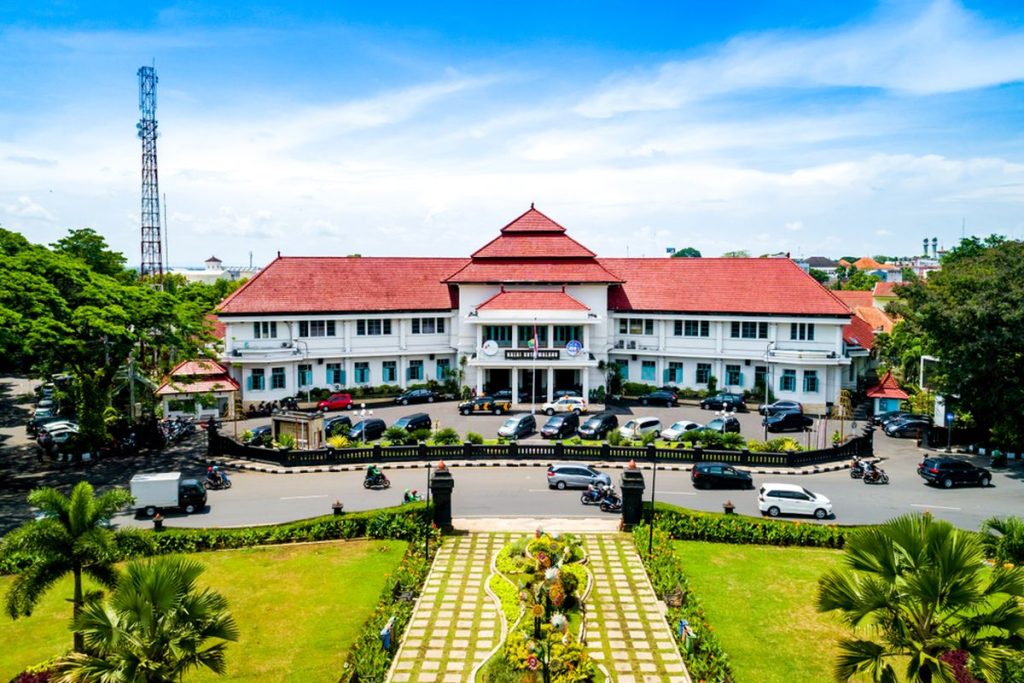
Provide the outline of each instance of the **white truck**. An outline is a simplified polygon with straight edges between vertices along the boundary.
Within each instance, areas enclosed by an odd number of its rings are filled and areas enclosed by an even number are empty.
[[[183,478],[182,472],[168,472],[166,473],[142,473],[134,475],[130,482],[130,490],[135,499],[135,511],[142,511],[147,517],[152,517],[159,511],[166,509],[180,509],[189,514],[204,509],[207,501],[207,493],[200,480]]]

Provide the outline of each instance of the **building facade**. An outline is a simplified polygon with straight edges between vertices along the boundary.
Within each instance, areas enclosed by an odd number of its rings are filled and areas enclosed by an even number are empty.
[[[788,259],[618,259],[600,258],[569,236],[563,228],[533,207],[501,230],[496,238],[466,258],[279,257],[222,303],[217,314],[225,326],[224,361],[241,387],[244,403],[275,400],[315,387],[338,389],[386,384],[404,387],[432,380],[443,381],[450,370],[461,374],[463,382],[481,394],[509,388],[517,401],[522,393],[547,401],[557,389],[576,389],[584,394],[605,385],[613,362],[624,381],[704,389],[713,376],[719,388],[738,392],[769,384],[777,398],[800,400],[812,410],[836,401],[847,379],[852,358],[842,330],[851,320],[850,309]]]

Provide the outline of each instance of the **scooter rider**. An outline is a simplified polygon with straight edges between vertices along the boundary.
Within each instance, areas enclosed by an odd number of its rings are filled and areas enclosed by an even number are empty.
[[[370,464],[367,469],[366,474],[366,479],[371,481],[375,481],[379,479],[383,476],[381,471],[376,464]]]
[[[419,501],[421,498],[417,490],[412,490],[406,489],[403,496],[403,503],[410,503]]]

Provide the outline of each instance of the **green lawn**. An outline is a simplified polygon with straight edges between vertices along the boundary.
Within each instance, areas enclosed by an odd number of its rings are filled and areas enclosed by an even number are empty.
[[[318,544],[278,546],[196,554],[192,556],[207,567],[203,583],[219,590],[229,599],[230,607],[241,632],[240,641],[228,645],[228,679],[254,681],[337,681],[344,657],[365,620],[369,617],[383,588],[385,578],[400,562],[407,544],[397,541],[351,541]],[[0,621],[0,680],[7,680],[28,665],[40,662],[71,647],[71,635],[67,628],[71,610],[64,598],[72,593],[69,577],[48,592],[32,616],[13,621],[4,614]],[[211,673],[189,676],[192,681],[225,680]],[[0,577],[0,588],[5,594],[12,577]]]
[[[831,615],[818,613],[814,606],[818,578],[840,561],[841,551],[823,549],[724,544],[682,541],[675,543],[693,590],[702,599],[711,625],[718,631],[723,647],[729,655],[738,680],[765,683],[801,681],[829,681],[838,640],[849,632]]]

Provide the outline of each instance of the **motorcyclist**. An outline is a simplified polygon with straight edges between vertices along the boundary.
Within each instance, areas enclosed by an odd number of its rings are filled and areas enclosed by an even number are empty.
[[[406,489],[403,496],[403,503],[410,503],[419,501],[421,498],[417,490]]]
[[[383,476],[381,471],[376,464],[370,464],[367,469],[366,474],[366,479],[372,482],[377,480]]]

